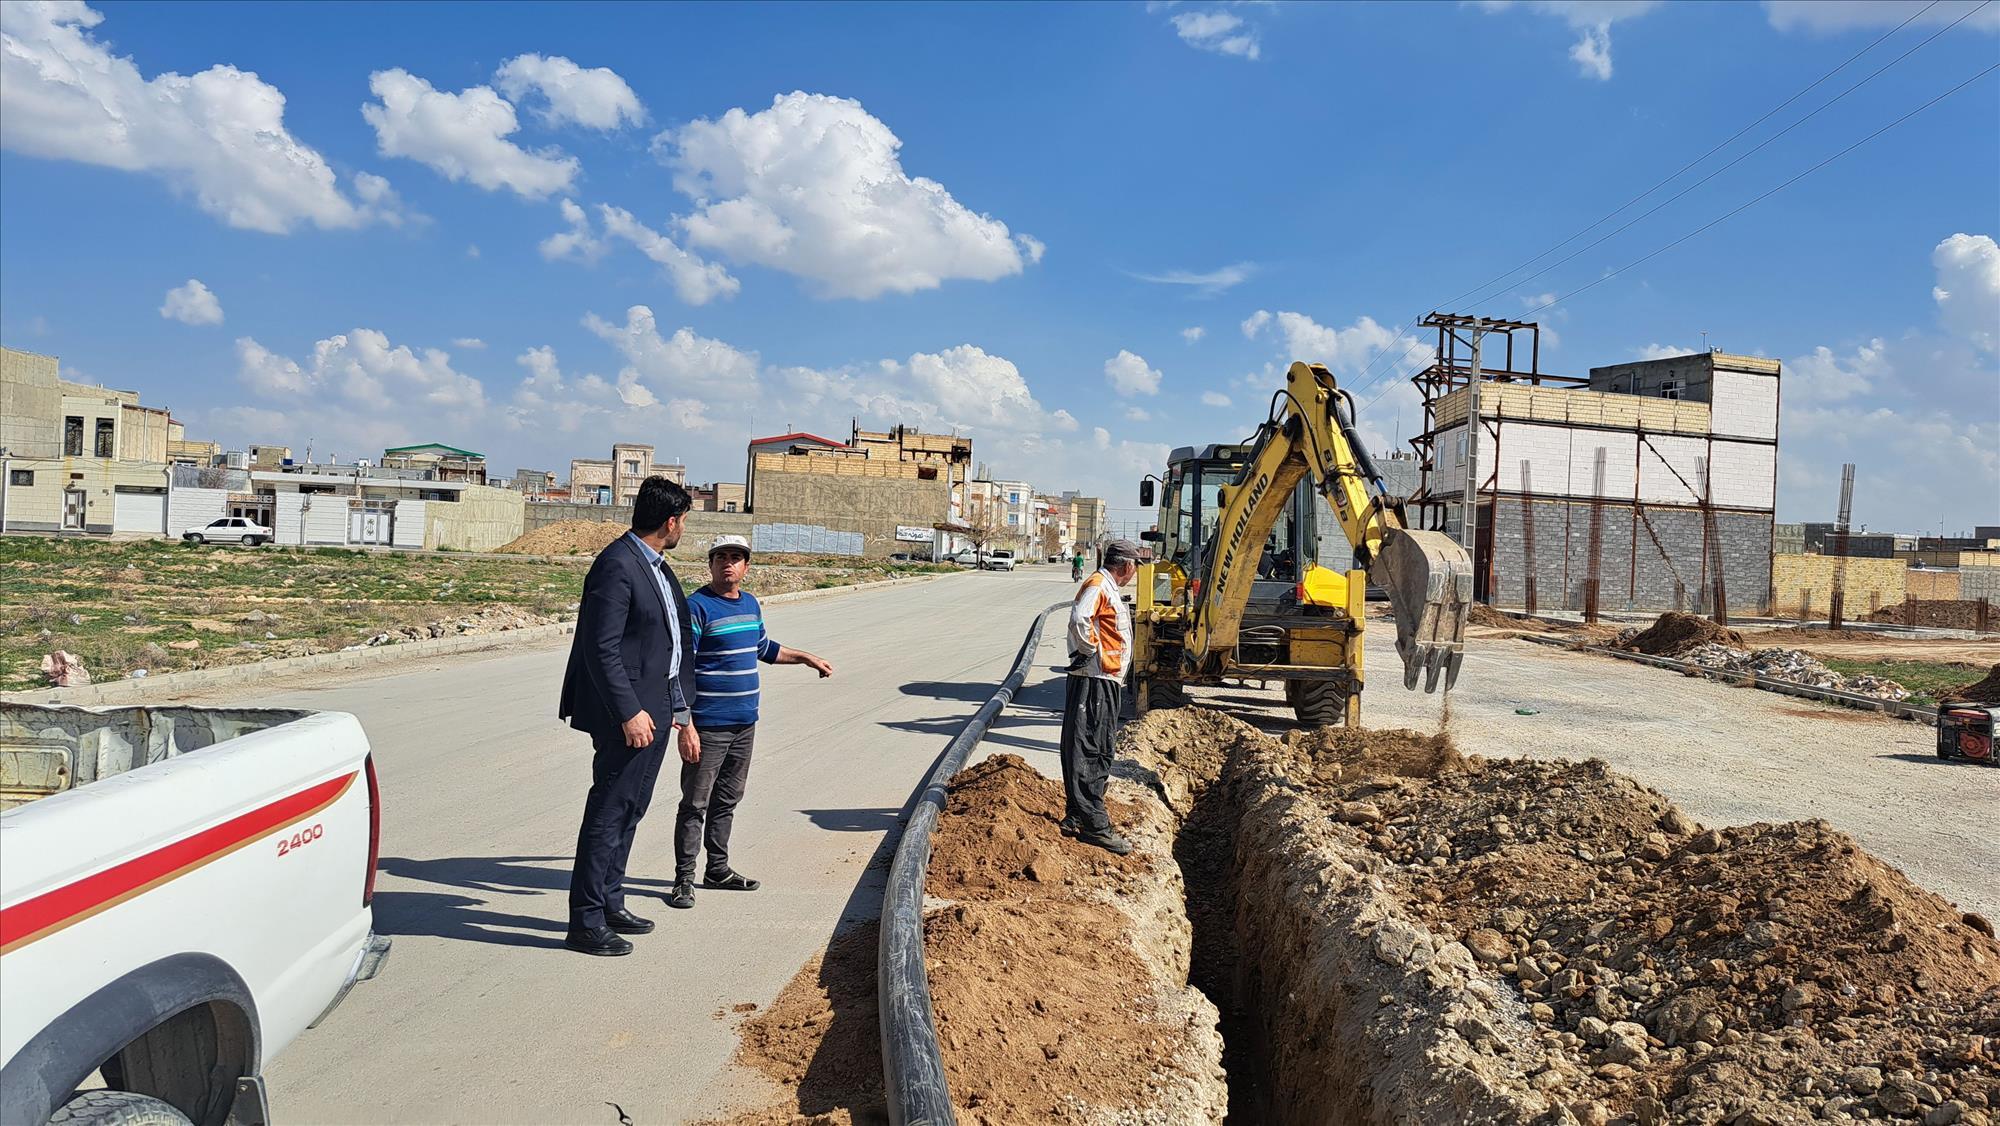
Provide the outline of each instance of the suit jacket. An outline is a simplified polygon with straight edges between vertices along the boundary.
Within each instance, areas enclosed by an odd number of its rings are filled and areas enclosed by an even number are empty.
[[[692,625],[684,592],[670,567],[664,570],[672,606],[665,603],[645,556],[629,536],[622,536],[600,553],[585,579],[577,625],[561,691],[558,714],[574,728],[600,736],[618,732],[625,721],[644,709],[653,717],[662,739],[668,734],[673,716],[688,709],[696,691]],[[667,675],[674,654],[666,614],[677,615],[683,649],[678,678],[670,682]]]

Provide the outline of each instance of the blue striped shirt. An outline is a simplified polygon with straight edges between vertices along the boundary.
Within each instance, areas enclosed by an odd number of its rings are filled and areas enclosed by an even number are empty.
[[[759,662],[776,663],[780,646],[766,635],[759,602],[747,591],[730,600],[704,587],[686,595],[695,635],[697,695],[692,707],[696,727],[749,725],[757,722],[759,711]]]

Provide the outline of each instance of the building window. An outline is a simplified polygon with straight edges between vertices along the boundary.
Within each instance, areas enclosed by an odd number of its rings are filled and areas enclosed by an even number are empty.
[[[1466,435],[1460,435],[1457,439],[1455,459],[1458,464],[1464,464],[1467,458],[1468,438]]]
[[[1677,400],[1682,397],[1681,393],[1682,385],[1679,380],[1663,380],[1660,386],[1660,396],[1664,399]]]
[[[101,458],[110,458],[115,456],[115,420],[101,418],[96,420],[95,437],[95,456]]]
[[[1008,494],[1008,503],[1011,505],[1018,505],[1020,502],[1020,494],[1016,492]]]
[[[34,482],[34,471],[29,469],[11,469],[10,474],[10,484],[17,486],[32,486]]]
[[[623,465],[623,471],[627,474],[637,474],[639,470],[639,463],[635,460],[626,460]]]
[[[1009,513],[1007,516],[1007,524],[1010,526],[1015,526],[1019,524],[1019,515],[1015,513]]]
[[[725,504],[725,512],[735,513],[739,510],[738,502],[734,501],[730,501]]]
[[[66,416],[64,422],[64,433],[63,452],[65,456],[82,456],[84,445],[84,419],[79,416]]]

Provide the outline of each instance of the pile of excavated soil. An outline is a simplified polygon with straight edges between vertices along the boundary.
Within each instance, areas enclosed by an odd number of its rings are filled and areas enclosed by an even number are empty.
[[[1976,630],[1978,622],[1978,602],[1974,600],[1917,600],[1882,607],[1866,615],[1868,621],[1965,630]],[[1988,629],[2000,629],[2000,607],[1989,608]]]
[[[1673,657],[1705,643],[1715,643],[1737,648],[1745,646],[1741,635],[1708,619],[1677,611],[1669,611],[1660,615],[1653,625],[1620,643],[1619,648],[1654,656]]]
[[[1556,763],[1462,757],[1447,742],[1414,733],[1326,730],[1273,739],[1228,718],[1188,709],[1151,714],[1131,728],[1124,747],[1150,766],[1150,748],[1179,739],[1178,762],[1226,761],[1218,793],[1226,794],[1237,843],[1233,898],[1239,974],[1264,1033],[1271,1085],[1267,1122],[1786,1123],[1861,1117],[1909,1122],[1983,1124],[2000,1104],[2000,951],[1988,922],[1921,888],[1822,821],[1704,830],[1664,798],[1596,762]],[[1156,715],[1170,715],[1173,731],[1147,729]]]
[[[627,525],[612,521],[562,521],[530,531],[495,549],[496,553],[547,555],[596,555],[629,530]]]
[[[1127,780],[1113,780],[1108,807],[1115,825],[1136,844],[1133,854],[1121,858],[1061,836],[1062,788],[1015,755],[997,755],[957,775],[935,837],[926,896],[952,902],[925,919],[925,958],[949,1088],[962,1123],[1220,1121],[1227,1098],[1214,1007],[1187,985],[1190,940],[1178,871],[1171,857],[1172,818],[1158,800]]]
[[[2000,704],[2000,664],[1995,664],[1983,679],[1949,691],[1940,698],[1942,704]]]
[[[872,921],[836,935],[826,952],[811,959],[766,1010],[743,1021],[735,1062],[768,1078],[786,1092],[781,1104],[740,1113],[719,1121],[734,1126],[768,1126],[805,1121],[826,1126],[884,1123],[889,1119],[884,1101],[877,998],[878,927]]]
[[[1483,603],[1474,603],[1468,608],[1467,619],[1468,624],[1501,628],[1520,628],[1522,624],[1520,620],[1498,611]]]

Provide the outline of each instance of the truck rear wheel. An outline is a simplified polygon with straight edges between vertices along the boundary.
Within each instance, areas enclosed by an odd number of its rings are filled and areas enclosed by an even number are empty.
[[[1286,681],[1285,686],[1286,701],[1293,707],[1300,726],[1319,727],[1339,725],[1344,721],[1346,698],[1339,685],[1333,681]]]
[[[191,1120],[171,1104],[151,1096],[125,1091],[95,1090],[78,1094],[55,1111],[48,1120],[50,1126],[192,1126]]]

